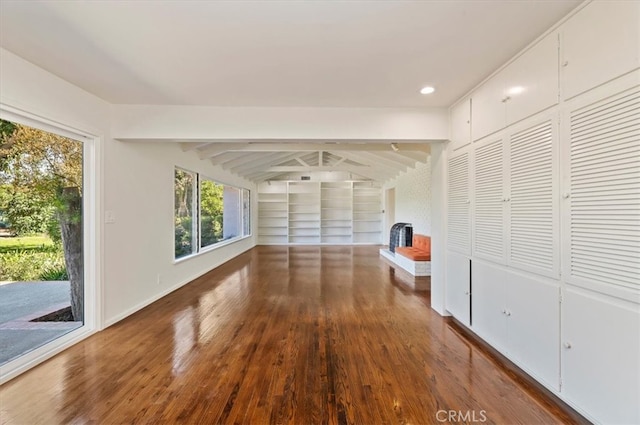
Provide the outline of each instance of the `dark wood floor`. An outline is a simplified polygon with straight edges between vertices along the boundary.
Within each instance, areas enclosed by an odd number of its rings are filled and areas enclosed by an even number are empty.
[[[119,424],[123,423],[248,424],[286,423],[297,424],[428,424],[447,423],[451,410],[456,423],[538,424],[569,423],[573,420],[548,402],[533,389],[517,382],[482,350],[459,335],[449,324],[428,307],[428,295],[415,295],[394,278],[393,268],[379,258],[376,247],[256,247],[132,316],[74,346],[0,388],[0,411],[2,424]]]

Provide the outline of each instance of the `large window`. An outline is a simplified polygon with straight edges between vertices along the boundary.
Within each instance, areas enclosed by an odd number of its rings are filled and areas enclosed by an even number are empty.
[[[0,367],[27,354],[85,325],[85,261],[84,254],[86,229],[84,217],[86,200],[92,197],[85,193],[84,182],[85,145],[78,140],[0,118],[0,326]]]
[[[249,190],[223,184],[202,176],[196,173],[176,168],[174,176],[174,189],[175,249],[174,254],[176,259],[183,258],[220,243],[250,235],[250,194]]]

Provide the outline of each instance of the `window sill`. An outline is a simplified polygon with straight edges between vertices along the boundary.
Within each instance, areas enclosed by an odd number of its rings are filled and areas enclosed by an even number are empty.
[[[173,260],[173,264],[178,264],[186,261],[190,259],[196,258],[202,255],[209,253],[218,249],[252,237],[252,235],[248,235],[246,236],[233,238],[202,248],[201,248],[199,252],[195,253]]]

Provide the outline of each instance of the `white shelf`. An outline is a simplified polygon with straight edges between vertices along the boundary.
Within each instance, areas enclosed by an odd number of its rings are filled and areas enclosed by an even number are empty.
[[[378,184],[369,182],[301,182],[271,182],[271,184],[261,184],[258,189],[258,214],[259,218],[258,233],[260,243],[285,244],[347,244],[356,243],[377,244],[382,242],[382,208],[381,189]]]

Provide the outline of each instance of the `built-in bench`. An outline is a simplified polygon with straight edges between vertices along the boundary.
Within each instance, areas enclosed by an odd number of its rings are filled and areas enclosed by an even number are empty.
[[[414,234],[412,240],[412,246],[408,247],[395,247],[395,253],[385,249],[380,249],[380,254],[384,257],[409,273],[413,276],[431,276],[431,237],[419,234]]]

